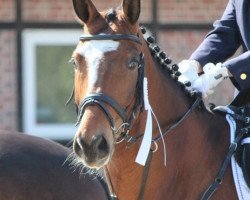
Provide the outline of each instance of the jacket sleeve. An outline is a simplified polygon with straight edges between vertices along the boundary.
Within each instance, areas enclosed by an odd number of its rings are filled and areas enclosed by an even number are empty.
[[[190,59],[198,60],[202,66],[203,66],[209,62],[211,62],[215,64],[219,62],[224,62],[228,58],[234,54],[238,48],[240,44],[240,35],[237,24],[236,20],[236,16],[234,4],[234,0],[230,0],[225,10],[221,19],[214,22],[213,27],[215,28],[210,32],[208,33],[206,37],[197,49],[192,54]]]
[[[208,63],[211,62],[215,64],[219,62],[225,62],[224,64],[229,70],[233,76],[233,82],[238,89],[243,90],[250,86],[250,81],[242,73],[246,74],[250,74],[250,52],[247,52],[233,59],[226,61],[229,58],[236,52],[239,47],[241,43],[241,37],[237,23],[236,18],[235,4],[235,0],[229,0],[229,1],[221,19],[214,22],[213,27],[215,28],[210,32],[209,32],[204,40],[200,45],[193,53],[190,58],[191,59],[196,60],[203,66]]]
[[[250,51],[248,51],[232,59],[227,60],[223,65],[227,67],[230,72],[233,76],[233,82],[237,89],[241,90],[241,91],[246,89],[250,87]]]

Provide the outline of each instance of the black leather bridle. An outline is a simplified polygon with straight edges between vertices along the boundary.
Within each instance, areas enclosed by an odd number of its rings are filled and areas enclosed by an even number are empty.
[[[92,93],[87,95],[81,102],[79,106],[79,111],[76,126],[80,123],[85,111],[88,106],[98,106],[104,113],[108,120],[113,133],[118,139],[116,139],[116,142],[121,142],[125,138],[132,126],[136,113],[142,109],[143,105],[143,89],[144,67],[145,63],[144,56],[141,52],[140,59],[138,67],[138,75],[135,92],[134,97],[135,98],[133,107],[129,116],[127,108],[123,108],[118,102],[109,96],[102,93]],[[109,34],[101,34],[99,35],[84,35],[80,36],[80,41],[84,42],[92,40],[129,40],[137,43],[142,46],[142,42],[139,36],[120,34],[111,35]],[[121,126],[117,129],[115,127],[115,123],[113,118],[107,106],[108,105],[119,115],[123,122]],[[119,136],[116,136],[116,134],[119,133]]]
[[[116,133],[119,133],[119,140],[116,139],[116,143],[126,140],[130,145],[135,143],[140,139],[142,135],[137,136],[133,137],[128,135],[129,132],[132,127],[135,117],[136,113],[143,110],[142,109],[144,105],[143,94],[143,90],[144,68],[145,62],[143,53],[141,53],[140,58],[138,70],[138,75],[134,97],[135,98],[133,107],[130,115],[127,115],[127,108],[122,108],[119,103],[109,96],[102,93],[92,93],[86,96],[81,102],[78,108],[79,111],[76,126],[80,123],[85,111],[87,107],[92,105],[97,106],[103,111],[108,120],[114,136],[116,136]],[[80,36],[80,41],[84,42],[92,40],[129,40],[137,43],[142,46],[142,42],[139,36],[122,34],[109,35],[105,34],[101,34],[99,35],[84,35]],[[147,161],[146,165],[144,169],[141,187],[138,197],[138,200],[141,200],[143,197],[146,182],[148,174],[152,156],[152,151],[150,151],[149,157]],[[173,129],[180,124],[183,120],[187,118],[192,111],[199,105],[200,99],[199,97],[187,112],[171,126],[167,130],[164,134],[164,136]],[[115,193],[113,187],[107,168],[103,168],[106,175],[106,179],[110,196],[109,197],[110,200],[119,200]],[[113,118],[107,106],[108,104],[121,118],[123,122],[121,126],[115,131],[115,123]],[[157,141],[161,136],[157,136],[152,142]],[[74,92],[73,92],[68,102],[72,99]],[[119,130],[122,128],[122,131]]]
[[[135,42],[141,45],[142,45],[142,42],[140,38],[139,37],[139,36],[123,34],[117,34],[113,35],[109,34],[101,34],[97,35],[81,35],[80,37],[80,41],[85,42],[83,41],[98,40],[115,40],[113,41],[120,40],[130,40]]]

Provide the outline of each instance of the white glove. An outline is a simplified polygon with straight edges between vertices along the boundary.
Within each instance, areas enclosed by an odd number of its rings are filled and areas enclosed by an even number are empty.
[[[178,71],[182,74],[178,77],[178,81],[184,84],[187,84],[185,83],[189,82],[192,84],[197,78],[198,80],[198,67],[197,63],[193,60],[183,60],[178,64],[179,68],[179,70]],[[191,87],[187,87],[188,91],[189,90],[193,89]]]
[[[204,70],[204,74],[203,74],[196,79],[192,84],[191,87],[201,92],[204,98],[213,93],[214,92],[214,88],[223,80],[228,77],[228,71],[226,67],[223,67],[222,63],[217,63],[215,66],[213,63],[209,63],[205,65],[203,69]]]

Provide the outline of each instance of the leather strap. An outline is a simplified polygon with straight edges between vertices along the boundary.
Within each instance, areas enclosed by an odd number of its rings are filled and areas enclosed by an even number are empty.
[[[141,45],[142,45],[142,42],[140,38],[134,35],[119,34],[111,35],[105,34],[101,34],[99,35],[81,35],[80,37],[80,41],[85,42],[83,41],[98,40],[130,40],[135,42]]]
[[[143,175],[141,181],[141,186],[139,194],[137,199],[139,200],[143,200],[143,198],[145,190],[148,177],[150,166],[152,159],[153,154],[153,150],[151,149],[150,148],[149,154],[147,159],[146,164],[144,168]]]
[[[111,179],[107,166],[105,166],[104,169],[105,178],[109,193],[109,198],[107,199],[112,200],[118,200],[118,198],[115,193],[113,185]]]
[[[230,145],[229,150],[221,167],[217,175],[217,176],[213,182],[204,193],[201,199],[202,200],[209,200],[210,198],[213,194],[218,188],[222,183],[222,180],[225,174],[227,168],[231,160],[231,158],[235,152],[237,148],[237,145],[244,135],[248,133],[249,132],[249,128],[245,128],[241,129],[238,135],[235,139]]]
[[[111,127],[114,127],[114,122],[112,117],[105,105],[101,102],[103,102],[107,104],[113,108],[122,119],[124,123],[125,121],[126,116],[124,110],[125,109],[122,109],[118,103],[110,97],[101,93],[91,93],[93,94],[89,94],[81,103],[79,107],[80,109],[80,115],[78,116],[77,125],[79,124],[83,114],[87,106],[92,105],[96,105],[102,109],[107,117],[110,123]]]

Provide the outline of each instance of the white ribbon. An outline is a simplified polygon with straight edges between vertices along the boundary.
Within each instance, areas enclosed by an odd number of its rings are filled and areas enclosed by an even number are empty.
[[[152,120],[151,107],[149,103],[148,92],[148,84],[147,79],[148,78],[144,77],[143,84],[144,102],[144,107],[147,112],[147,117],[145,130],[142,142],[135,161],[139,164],[145,166],[146,161],[150,150],[152,139]]]
[[[153,111],[149,102],[148,93],[148,82],[146,77],[144,77],[143,85],[144,101],[144,107],[147,112],[146,126],[142,142],[135,161],[139,164],[143,166],[145,166],[145,164],[147,160],[151,146],[152,142],[152,131],[153,127],[152,122],[152,113],[156,121],[163,141],[164,153],[164,163],[166,166],[166,150],[161,129],[157,119]]]

